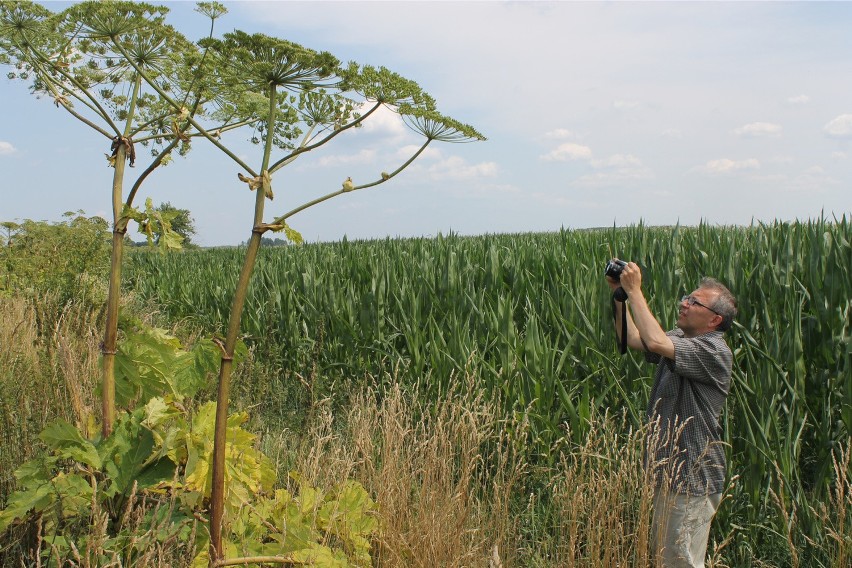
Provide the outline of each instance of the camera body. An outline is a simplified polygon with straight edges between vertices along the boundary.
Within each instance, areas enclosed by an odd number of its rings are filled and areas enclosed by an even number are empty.
[[[621,273],[628,262],[616,259],[612,259],[607,262],[605,269],[605,275],[613,279],[619,282]]]

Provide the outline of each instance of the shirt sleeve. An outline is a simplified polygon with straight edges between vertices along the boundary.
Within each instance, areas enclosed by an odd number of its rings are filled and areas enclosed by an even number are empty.
[[[646,362],[657,364],[663,359],[662,355],[655,353],[646,350],[644,353]],[[683,332],[679,328],[675,328],[666,332],[667,336],[673,339],[677,337],[683,337]]]
[[[670,336],[675,348],[675,372],[687,379],[701,383],[714,384],[727,391],[730,380],[732,364],[732,354],[726,343],[721,339],[720,334],[707,334],[692,338]]]

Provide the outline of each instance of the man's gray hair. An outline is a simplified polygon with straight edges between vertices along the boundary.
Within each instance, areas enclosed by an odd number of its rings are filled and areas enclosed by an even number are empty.
[[[730,329],[735,318],[738,312],[736,299],[729,289],[716,279],[709,277],[705,277],[700,280],[699,288],[711,290],[716,293],[716,299],[708,306],[724,319],[716,328],[720,331],[726,331]]]

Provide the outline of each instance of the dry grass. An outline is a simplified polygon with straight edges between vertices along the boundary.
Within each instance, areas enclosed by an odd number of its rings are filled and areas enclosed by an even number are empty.
[[[385,392],[369,390],[355,397],[348,415],[339,425],[329,412],[320,412],[311,431],[292,467],[314,486],[326,487],[349,477],[360,481],[376,500],[381,529],[374,546],[374,560],[377,566],[398,567],[467,566],[486,565],[500,558],[500,548],[506,540],[512,524],[506,515],[508,498],[525,465],[510,448],[496,418],[494,407],[476,395],[456,399],[454,393],[427,409],[396,386]],[[494,448],[490,461],[486,462],[485,449]],[[492,515],[502,509],[503,515]]]
[[[850,472],[850,457],[852,457],[852,438],[847,438],[845,445],[839,445],[833,456],[834,481],[827,502],[808,506],[811,517],[823,527],[822,532],[825,542],[819,543],[807,538],[809,545],[829,550],[830,568],[847,568],[852,560],[852,476]],[[795,502],[788,498],[782,476],[778,474],[777,479],[778,491],[770,490],[770,496],[776,507],[785,531],[783,535],[790,558],[790,565],[795,568],[803,565],[797,540],[797,525],[799,521],[800,513]]]
[[[646,432],[626,430],[624,421],[604,416],[595,420],[590,434],[580,446],[562,455],[553,481],[550,486],[550,496],[558,523],[555,533],[557,541],[550,559],[555,566],[650,566],[651,512],[654,495],[647,471],[641,466]]]
[[[625,438],[623,421],[599,416],[584,444],[563,453],[554,465],[535,468],[524,461],[525,452],[511,440],[524,440],[527,430],[523,418],[507,421],[496,412],[497,405],[488,402],[471,387],[474,378],[467,377],[456,390],[426,409],[415,395],[406,396],[398,386],[387,391],[369,390],[355,398],[348,416],[339,422],[328,412],[321,412],[290,466],[315,486],[324,487],[350,477],[359,480],[376,499],[381,530],[374,545],[374,565],[384,567],[471,566],[492,568],[518,566],[651,566],[650,535],[653,495],[642,462],[645,432],[630,432]],[[550,480],[543,486],[535,484],[542,479]]]
[[[0,298],[0,393],[0,504],[13,486],[12,473],[16,467],[37,453],[37,436],[48,423],[60,417],[81,427],[85,426],[94,406],[94,388],[98,381],[99,356],[97,315],[73,304],[58,306],[49,299],[41,299],[37,305],[20,298]]]

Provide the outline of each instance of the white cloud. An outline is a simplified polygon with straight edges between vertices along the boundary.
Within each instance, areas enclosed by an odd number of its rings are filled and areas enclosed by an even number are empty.
[[[777,155],[767,159],[766,162],[772,164],[779,164],[783,165],[786,164],[790,164],[794,162],[794,157],[787,155]]]
[[[16,148],[10,143],[5,141],[0,140],[0,155],[6,155],[11,154],[16,152]]]
[[[634,181],[652,179],[654,175],[652,170],[644,165],[641,160],[632,155],[616,154],[605,159],[591,160],[590,164],[597,172],[579,177],[574,183],[576,185],[590,187],[598,187]]]
[[[605,159],[591,161],[591,165],[596,169],[609,168],[630,168],[641,167],[642,165],[641,161],[633,155],[616,154]]]
[[[583,175],[573,181],[573,185],[591,187],[598,187],[633,181],[653,178],[654,174],[652,170],[644,165],[639,158],[631,154],[615,154],[603,159],[593,159],[591,149],[587,146],[571,143],[565,143],[540,158],[546,161],[557,161],[580,160],[587,162],[596,172],[589,174]]]
[[[679,129],[671,128],[663,131],[660,135],[664,138],[677,139],[682,139],[682,133]]]
[[[827,136],[835,138],[843,138],[852,137],[852,114],[844,114],[835,118],[826,124],[823,130]]]
[[[819,166],[813,166],[803,171],[790,182],[789,188],[794,191],[806,192],[811,193],[824,191],[827,186],[832,186],[837,185],[839,181],[827,174],[823,168]]]
[[[570,131],[562,128],[559,128],[548,132],[544,134],[544,139],[566,139],[573,138],[574,134]]]
[[[540,159],[547,161],[554,161],[585,160],[591,159],[592,152],[589,147],[573,143],[563,143],[547,154],[541,156]]]
[[[846,159],[847,158],[847,154],[843,152],[839,151],[835,151],[831,153],[831,158],[835,160],[841,161]]]
[[[498,169],[496,162],[483,162],[476,164],[469,164],[462,158],[455,156],[442,160],[431,166],[427,170],[433,179],[442,179],[467,180],[475,178],[488,177],[493,177],[497,175]]]
[[[709,161],[703,166],[696,168],[697,171],[713,175],[731,174],[740,172],[756,170],[760,168],[760,164],[757,159],[751,158],[744,160],[719,159]]]
[[[762,122],[753,122],[745,125],[734,130],[734,134],[740,137],[750,138],[765,137],[776,137],[780,136],[782,130],[782,126],[778,124]]]
[[[801,94],[803,95],[792,96],[787,99],[787,104],[801,105],[806,104],[810,101],[810,97],[807,95]]]
[[[766,175],[752,175],[747,178],[751,182],[767,184],[771,184],[775,187],[789,184],[789,176],[782,174],[770,174]]]
[[[381,106],[363,122],[362,132],[381,134],[396,137],[407,134],[409,130],[398,113],[391,110],[384,106]],[[374,105],[370,103],[364,103],[361,108],[362,114]]]

